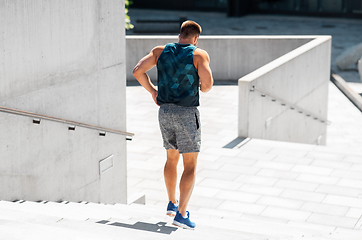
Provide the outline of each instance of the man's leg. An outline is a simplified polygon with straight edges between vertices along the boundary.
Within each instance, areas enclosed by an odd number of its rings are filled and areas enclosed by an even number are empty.
[[[186,153],[182,154],[183,157],[184,169],[180,182],[180,195],[179,208],[179,212],[184,216],[186,216],[187,205],[188,205],[194,186],[195,182],[196,173],[196,169],[198,153],[194,152],[195,153]]]
[[[176,193],[177,173],[177,166],[179,159],[180,155],[178,150],[172,149],[168,150],[167,151],[167,160],[164,169],[164,177],[168,195],[169,201],[170,201],[175,204],[177,203],[176,197]]]

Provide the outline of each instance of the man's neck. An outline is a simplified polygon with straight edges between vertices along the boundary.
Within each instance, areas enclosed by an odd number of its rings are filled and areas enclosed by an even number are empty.
[[[189,39],[181,38],[178,43],[183,44],[193,44],[193,43],[192,39]]]

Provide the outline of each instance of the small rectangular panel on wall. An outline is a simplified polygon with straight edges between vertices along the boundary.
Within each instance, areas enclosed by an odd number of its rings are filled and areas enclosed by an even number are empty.
[[[111,155],[103,159],[99,162],[99,172],[100,176],[102,174],[113,167],[113,155]]]

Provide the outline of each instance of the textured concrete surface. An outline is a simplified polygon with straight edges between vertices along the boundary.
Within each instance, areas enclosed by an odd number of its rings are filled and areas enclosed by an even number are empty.
[[[211,59],[210,66],[213,71],[214,78],[218,80],[236,80],[275,60],[280,57],[311,41],[318,36],[229,36],[231,35],[217,36],[212,35],[205,36],[201,36],[197,46],[207,51]],[[135,80],[132,71],[134,67],[143,56],[155,46],[164,45],[168,43],[177,41],[177,36],[169,36],[165,35],[153,36],[138,36],[132,35],[126,37],[127,80]],[[157,75],[156,69],[151,69],[148,73],[151,79],[156,79]]]
[[[119,130],[126,130],[125,103],[126,82],[125,75],[125,47],[124,16],[124,1],[110,0],[100,2],[95,0],[87,1],[49,1],[45,0],[33,1],[1,1],[0,1],[0,79],[0,105],[2,106]],[[1,146],[0,186],[2,199],[11,200],[22,198],[36,200],[44,198],[56,201],[63,199],[115,202],[126,202],[126,143],[125,136],[102,142],[97,130],[89,131],[79,128],[72,133],[65,124],[43,121],[38,125],[33,125],[32,118],[1,113],[0,129],[2,129]],[[99,161],[113,154],[114,167],[101,177],[99,171]]]
[[[330,57],[331,41],[330,36],[320,36],[296,49],[265,65],[253,72],[239,79],[239,136],[282,141],[325,145],[326,139],[326,125],[328,94],[328,86],[330,75]],[[255,89],[252,93],[251,89]],[[249,57],[252,59],[253,55]]]

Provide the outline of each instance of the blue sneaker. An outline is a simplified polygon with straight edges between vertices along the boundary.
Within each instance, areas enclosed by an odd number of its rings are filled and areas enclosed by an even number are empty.
[[[181,213],[180,214],[177,210],[177,213],[173,221],[173,225],[187,229],[194,229],[195,227],[195,223],[190,221],[189,216],[190,218],[190,214],[187,210],[187,218],[184,218]]]
[[[166,215],[171,216],[175,216],[176,214],[177,211],[178,213],[178,202],[177,200],[177,204],[173,204],[171,200],[168,204],[167,208],[167,212]]]

